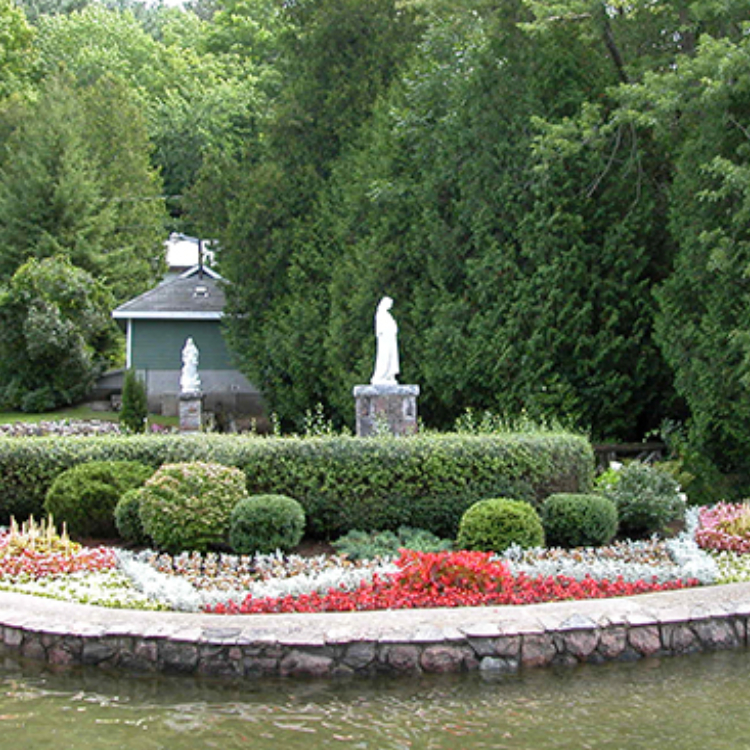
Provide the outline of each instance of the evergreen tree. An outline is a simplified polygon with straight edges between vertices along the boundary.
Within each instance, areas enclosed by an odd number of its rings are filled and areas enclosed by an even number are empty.
[[[5,241],[0,254],[0,278],[8,279],[26,259],[66,255],[73,263],[107,282],[119,303],[149,287],[160,271],[162,261],[163,220],[164,216],[158,180],[148,161],[148,142],[139,113],[129,102],[126,91],[116,82],[101,78],[93,87],[80,91],[64,78],[52,78],[46,83],[37,101],[29,105],[5,145],[0,172],[0,223]]]
[[[394,296],[401,333],[406,378],[422,385],[421,411],[430,425],[449,426],[467,407],[538,418],[564,418],[603,436],[635,439],[658,424],[671,395],[667,371],[652,339],[654,308],[651,289],[667,272],[672,247],[658,214],[665,209],[659,181],[659,152],[631,156],[638,143],[629,128],[603,127],[604,112],[584,106],[589,98],[606,99],[608,88],[617,84],[618,75],[598,37],[572,36],[559,24],[538,33],[528,31],[533,18],[521,6],[507,2],[496,12],[433,25],[404,84],[383,109],[364,148],[342,162],[327,218],[342,249],[333,271],[331,326],[327,343],[336,407],[343,416],[351,407],[352,377],[368,377],[372,359],[371,317],[380,294]]]
[[[327,285],[335,251],[321,234],[324,230],[317,221],[317,205],[328,181],[333,164],[368,119],[378,94],[385,91],[412,47],[416,32],[411,13],[400,10],[395,0],[324,0],[323,2],[287,4],[289,30],[280,36],[278,65],[283,83],[264,137],[264,150],[251,154],[232,201],[227,231],[222,234],[222,273],[233,283],[227,287],[229,306],[227,332],[241,367],[262,390],[271,408],[289,423],[300,418],[313,403],[326,400],[327,382],[323,352],[324,325],[328,315]],[[246,273],[250,263],[255,273]]]
[[[120,422],[129,433],[141,433],[145,431],[148,414],[147,397],[145,385],[138,377],[134,370],[127,369],[124,376],[122,394],[122,403],[120,413]]]
[[[20,265],[30,257],[42,258],[64,253],[77,265],[90,271],[98,270],[97,258],[102,254],[104,239],[114,226],[113,209],[106,203],[86,139],[86,126],[82,108],[75,93],[60,79],[49,84],[36,105],[30,105],[21,123],[5,144],[0,175],[0,223],[5,241],[0,256],[0,278],[9,279]]]
[[[750,262],[750,233],[747,229],[750,205],[750,139],[747,126],[750,115],[750,89],[737,83],[750,75],[750,45],[745,37],[739,41],[701,38],[695,58],[682,64],[679,77],[667,73],[646,82],[629,104],[658,114],[654,120],[658,135],[670,143],[676,172],[670,193],[669,227],[679,246],[673,271],[659,290],[660,313],[657,321],[659,341],[674,372],[676,386],[690,408],[690,436],[695,445],[723,471],[750,477],[750,393],[748,389],[750,368],[750,283],[747,272]]]

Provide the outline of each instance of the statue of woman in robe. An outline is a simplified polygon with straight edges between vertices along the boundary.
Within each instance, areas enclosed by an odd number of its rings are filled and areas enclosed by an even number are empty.
[[[397,383],[396,376],[399,372],[399,360],[397,340],[398,327],[390,312],[394,300],[386,296],[380,300],[375,317],[375,329],[377,345],[375,367],[370,383],[374,385],[383,384],[388,384],[392,385]]]
[[[182,351],[182,361],[183,365],[181,373],[180,385],[182,393],[191,393],[200,391],[201,385],[198,369],[199,353],[197,348],[191,336],[186,341],[185,345]]]

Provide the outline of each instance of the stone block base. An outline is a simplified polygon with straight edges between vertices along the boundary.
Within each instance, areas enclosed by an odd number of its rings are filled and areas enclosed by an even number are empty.
[[[179,416],[180,432],[187,433],[200,432],[202,427],[202,393],[182,393],[179,398]]]
[[[365,437],[375,435],[385,430],[397,436],[411,435],[417,432],[417,400],[420,390],[418,385],[363,385],[355,386],[353,390],[356,408],[356,436]]]

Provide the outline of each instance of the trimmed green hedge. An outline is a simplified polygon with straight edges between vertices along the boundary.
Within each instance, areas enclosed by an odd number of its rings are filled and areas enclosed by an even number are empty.
[[[59,523],[66,523],[69,533],[75,536],[89,536],[110,537],[116,534],[114,511],[121,496],[129,490],[142,486],[154,472],[150,466],[134,461],[95,461],[75,466],[58,475],[48,490],[44,506],[45,514],[49,514]]]
[[[394,530],[403,525],[429,530],[441,537],[454,538],[462,515],[474,502],[490,497],[509,496],[538,504],[549,494],[563,492],[586,492],[591,489],[594,464],[593,449],[584,437],[561,433],[502,435],[425,434],[407,438],[364,439],[344,436],[312,438],[266,438],[210,434],[193,436],[151,435],[76,437],[0,438],[0,523],[6,523],[12,514],[19,520],[41,512],[46,491],[57,475],[74,465],[96,460],[135,460],[157,468],[163,464],[190,461],[209,461],[239,467],[247,474],[249,494],[283,494],[298,500],[306,511],[308,536],[315,538],[336,538],[353,529]]]

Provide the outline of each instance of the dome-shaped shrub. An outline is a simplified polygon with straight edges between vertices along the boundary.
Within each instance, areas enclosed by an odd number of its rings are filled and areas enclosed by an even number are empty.
[[[302,506],[294,499],[281,495],[258,495],[245,498],[236,504],[231,513],[230,520],[229,541],[233,550],[239,554],[270,553],[278,550],[287,551],[299,544],[303,535],[305,524],[305,515]]]
[[[142,488],[137,488],[128,491],[122,496],[115,507],[114,516],[115,524],[122,539],[133,544],[144,545],[149,542],[149,537],[144,531],[140,516],[140,504],[142,493]]]
[[[137,462],[125,461],[94,461],[72,467],[58,476],[48,490],[44,506],[46,513],[53,516],[60,523],[65,522],[70,534],[80,537],[112,537],[117,535],[114,519],[114,510],[119,499],[128,490],[139,487],[153,474],[153,468]]]
[[[544,501],[541,511],[541,517],[547,545],[563,547],[600,546],[607,544],[613,539],[617,531],[618,523],[617,509],[612,501],[601,495],[583,494],[553,494]]]
[[[209,547],[226,541],[231,511],[238,502],[247,496],[244,473],[239,469],[213,463],[192,462],[163,465],[144,485],[141,495],[139,512],[144,531],[158,547],[170,552],[177,552],[185,550],[206,551]]]
[[[461,518],[456,545],[458,549],[501,552],[515,544],[525,548],[540,546],[544,544],[544,531],[538,514],[529,503],[505,498],[495,498],[480,501],[471,506]]]

